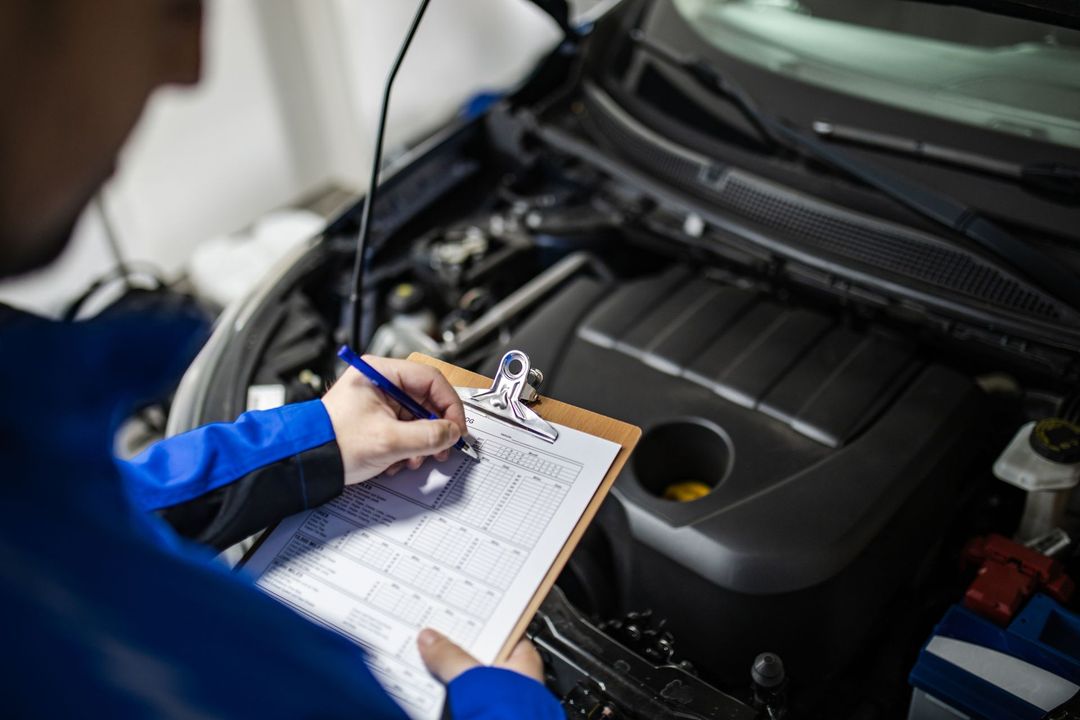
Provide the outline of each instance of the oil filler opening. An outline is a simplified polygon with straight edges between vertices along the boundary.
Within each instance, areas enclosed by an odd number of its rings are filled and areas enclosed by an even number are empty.
[[[654,496],[674,502],[691,502],[709,494],[727,477],[732,459],[730,443],[725,433],[718,426],[703,420],[690,418],[665,422],[648,430],[640,442],[633,457],[635,475],[643,487]]]

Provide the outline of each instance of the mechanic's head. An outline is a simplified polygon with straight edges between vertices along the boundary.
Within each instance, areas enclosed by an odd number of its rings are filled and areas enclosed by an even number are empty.
[[[5,104],[0,114],[0,277],[22,273],[50,263],[64,247],[79,213],[113,171],[115,159],[154,89],[165,84],[192,84],[200,75],[202,0],[0,0],[0,92]]]

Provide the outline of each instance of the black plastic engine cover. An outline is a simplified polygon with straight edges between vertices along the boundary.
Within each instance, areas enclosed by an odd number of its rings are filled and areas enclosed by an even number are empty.
[[[618,508],[609,508],[598,518],[615,556],[610,559],[623,609],[651,608],[668,619],[691,659],[718,675],[742,683],[756,652],[774,650],[808,675],[827,673],[846,662],[890,595],[913,576],[928,547],[937,541],[950,516],[962,465],[970,457],[965,440],[976,426],[979,395],[969,378],[941,364],[926,361],[913,343],[877,330],[856,332],[824,313],[777,304],[754,293],[700,277],[687,267],[677,267],[652,278],[611,288],[587,279],[574,283],[526,323],[510,344],[526,351],[547,376],[544,394],[640,425],[646,434],[612,493]],[[689,503],[663,499],[666,487],[683,480],[706,484],[712,492]]]

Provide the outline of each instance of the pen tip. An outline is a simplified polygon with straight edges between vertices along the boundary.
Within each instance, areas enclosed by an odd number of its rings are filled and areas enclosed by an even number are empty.
[[[475,460],[479,460],[480,458],[478,452],[466,441],[462,441],[460,448],[462,452],[471,458]]]

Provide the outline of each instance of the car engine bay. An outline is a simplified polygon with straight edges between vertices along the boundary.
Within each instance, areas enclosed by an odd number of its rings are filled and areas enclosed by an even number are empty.
[[[828,193],[812,194],[731,160],[722,163],[642,121],[594,65],[598,56],[631,52],[614,40],[632,12],[622,8],[593,31],[590,51],[558,50],[519,93],[415,148],[386,181],[376,206],[361,325],[368,353],[397,357],[422,352],[491,376],[506,349],[523,349],[544,373],[543,394],[641,426],[644,438],[529,631],[546,658],[550,683],[574,718],[894,718],[908,713],[909,675],[932,628],[977,576],[969,545],[977,538],[1017,533],[1028,493],[995,477],[993,464],[1024,424],[1049,418],[1080,421],[1080,314],[985,255],[873,201],[858,209]],[[282,385],[288,402],[317,398],[339,373],[333,349],[344,340],[358,210],[349,209],[243,305],[230,309],[177,397],[169,429],[176,431],[243,413],[251,386]],[[1069,528],[1073,509],[1060,502],[1053,521],[1030,526],[1044,549]],[[1071,542],[1048,550],[1068,574],[1080,569]],[[830,176],[845,199],[864,192]]]

